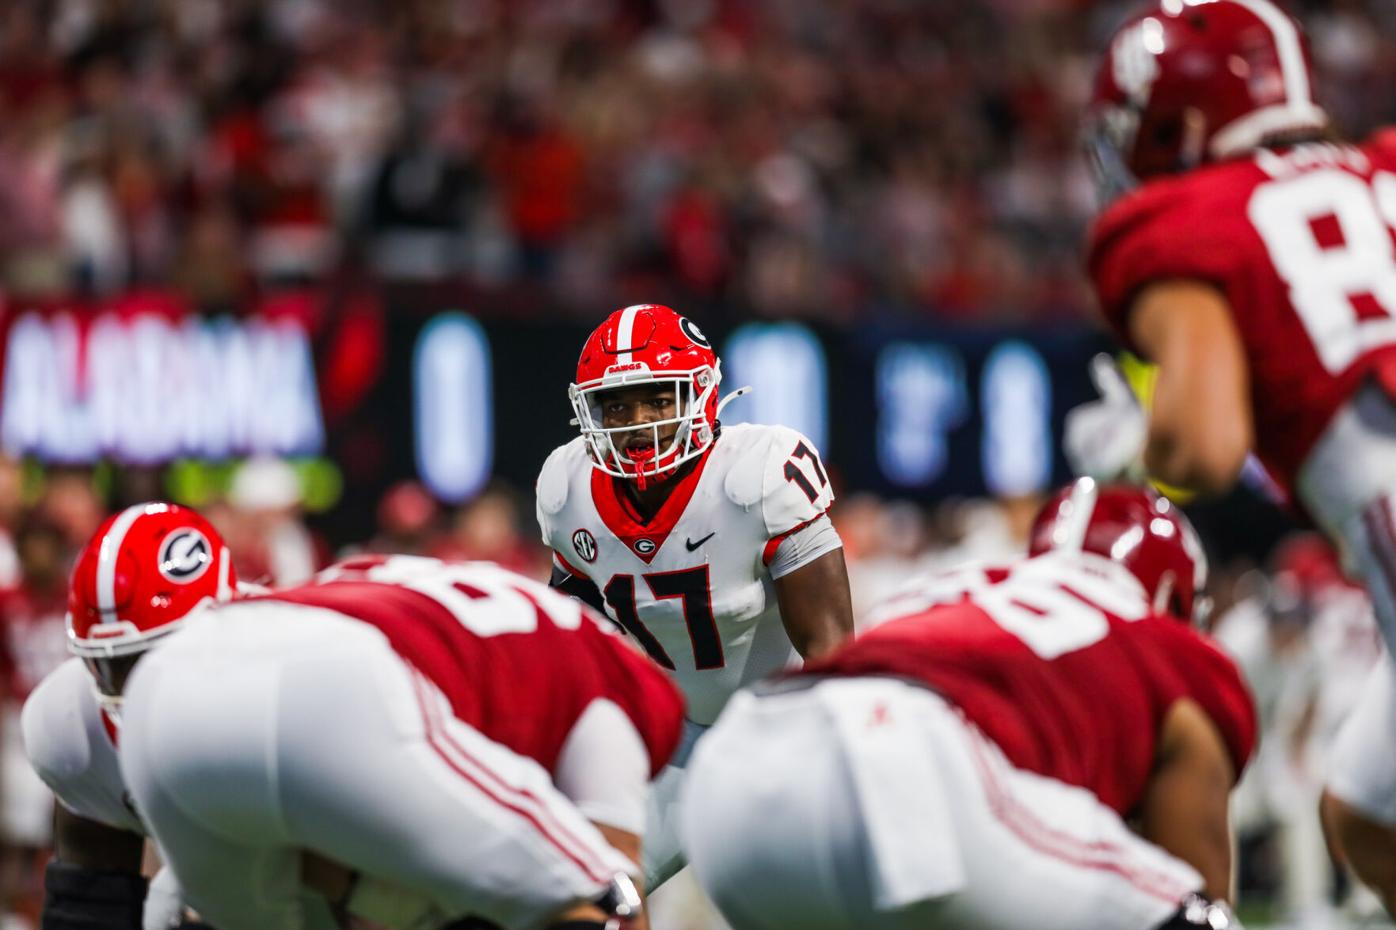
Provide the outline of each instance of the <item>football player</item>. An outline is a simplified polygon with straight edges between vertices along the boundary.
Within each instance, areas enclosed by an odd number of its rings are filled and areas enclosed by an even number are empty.
[[[1148,491],[1081,480],[1050,501],[1033,526],[1031,558],[1001,568],[965,569],[925,580],[885,605],[884,622],[821,661],[739,695],[694,752],[686,787],[683,830],[695,874],[736,930],[932,930],[936,928],[1136,930],[1237,927],[1224,903],[1232,878],[1227,798],[1254,748],[1253,703],[1233,663],[1187,624],[1198,614],[1206,567],[1192,528],[1178,511]]]
[[[1071,414],[1066,446],[1080,471],[1105,478],[1119,472],[1140,453],[1152,477],[1201,492],[1230,488],[1252,450],[1287,496],[1334,539],[1371,594],[1388,645],[1396,646],[1396,527],[1393,520],[1396,456],[1396,133],[1384,130],[1360,145],[1340,141],[1315,98],[1309,57],[1297,23],[1269,0],[1155,0],[1114,35],[1100,70],[1089,120],[1095,164],[1111,202],[1094,223],[1089,244],[1089,269],[1106,318],[1126,345],[1159,366],[1151,410],[1145,416],[1110,366],[1097,366],[1104,398]],[[1396,904],[1396,719],[1390,683],[1380,683],[1338,751],[1326,807],[1357,871]]]
[[[186,919],[182,893],[171,869],[162,868],[148,884],[141,871],[147,831],[122,781],[117,754],[121,702],[113,682],[145,651],[176,630],[190,612],[206,602],[220,602],[265,590],[239,581],[221,534],[197,512],[174,504],[153,502],[129,507],[106,520],[79,557],[68,592],[69,649],[79,654],[44,678],[25,701],[21,722],[24,747],[31,766],[59,799],[54,818],[54,853],[45,870],[45,898],[40,919],[45,930],[163,930],[176,924],[190,928],[205,925]],[[73,616],[97,618],[105,608],[120,610],[130,623],[126,635],[91,643],[72,638]],[[309,853],[302,859],[301,876],[311,890],[338,898],[349,872]],[[380,883],[359,881],[345,908],[359,916],[366,909],[382,917],[381,903],[397,893]]]
[[[603,609],[669,671],[687,699],[686,736],[673,765],[655,786],[644,845],[647,887],[654,888],[684,865],[675,827],[680,770],[695,739],[715,720],[733,691],[795,662],[824,654],[853,632],[852,609],[841,542],[827,515],[834,493],[817,448],[797,431],[777,426],[719,424],[720,411],[739,391],[720,401],[721,363],[699,327],[667,306],[635,305],[613,312],[586,340],[569,394],[580,436],[551,453],[537,481],[537,515],[543,539],[555,554],[553,584]]]
[[[117,839],[151,830],[171,862],[164,874],[194,881],[187,899],[221,926],[335,926],[340,911],[395,927],[436,926],[447,917],[471,911],[508,926],[554,921],[554,901],[569,927],[602,927],[609,912],[589,903],[603,864],[621,866],[642,823],[645,784],[678,740],[681,699],[661,674],[567,600],[489,565],[451,566],[431,560],[367,559],[345,564],[279,602],[264,596],[238,603],[225,630],[191,636],[190,658],[151,662],[182,640],[185,617],[221,616],[205,608],[234,586],[225,548],[198,515],[168,505],[146,505],[118,515],[89,545],[75,575],[71,637],[97,677],[100,700],[81,676],[56,679],[25,713],[37,764],[88,829],[106,823]],[[45,916],[46,928],[139,927],[139,890],[129,847],[115,872],[98,863],[64,876],[65,895]],[[234,695],[249,675],[278,676],[256,660],[267,651],[290,665],[303,660],[319,632],[334,638],[321,652],[342,657],[345,673]],[[517,672],[519,651],[555,657],[577,676],[549,691],[546,713],[534,713],[518,693],[533,680]],[[138,660],[161,697],[136,705],[150,726],[126,726],[125,682]],[[618,876],[603,903],[616,914],[639,906]],[[250,748],[232,737],[270,725],[287,740]],[[153,930],[181,908],[147,902],[145,926]],[[357,700],[328,707],[347,675],[358,675]],[[317,713],[327,715],[312,739],[287,736]],[[207,663],[213,652],[250,668],[235,675]],[[382,791],[381,805],[345,800],[355,788]],[[217,746],[178,733],[181,721],[216,737]],[[283,801],[291,812],[285,817],[258,805]],[[195,725],[186,713],[202,706],[208,719]],[[275,798],[263,790],[265,778],[280,778]],[[352,756],[336,739],[362,743]],[[315,802],[302,804],[295,794],[314,790]],[[123,773],[112,744],[121,738]],[[297,790],[296,772],[313,781]]]
[[[54,854],[45,871],[45,900],[41,918],[44,930],[126,930],[161,927],[168,927],[183,911],[179,890],[169,870],[162,870],[148,888],[140,870],[147,831],[124,788],[117,759],[119,704],[110,679],[179,625],[187,613],[202,602],[228,600],[238,591],[238,582],[221,535],[200,514],[177,505],[152,503],[130,507],[108,518],[79,557],[68,593],[69,649],[77,654],[43,679],[26,700],[21,718],[25,751],[33,768],[59,799],[54,819]],[[128,615],[135,629],[106,643],[85,643],[71,638],[73,619],[106,610]]]

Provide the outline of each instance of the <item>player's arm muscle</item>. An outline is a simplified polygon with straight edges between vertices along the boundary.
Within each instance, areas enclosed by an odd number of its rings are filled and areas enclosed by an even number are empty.
[[[794,647],[806,659],[817,658],[834,649],[853,633],[853,615],[847,570],[842,548],[837,548],[774,581],[782,621]]]
[[[123,872],[140,875],[144,846],[144,838],[135,833],[115,828],[73,813],[61,805],[56,805],[54,824],[54,856],[61,861],[87,869]]]
[[[1249,376],[1243,348],[1224,295],[1207,283],[1188,280],[1167,280],[1149,285],[1134,300],[1129,322],[1131,339],[1159,369],[1151,411],[1145,463],[1151,475],[1167,483],[1207,493],[1222,493],[1233,484],[1252,445],[1253,429],[1249,393]]]
[[[1204,893],[1214,900],[1229,900],[1232,886],[1232,844],[1229,830],[1228,801],[1235,780],[1232,762],[1220,732],[1199,705],[1187,698],[1177,701],[1166,714],[1159,740],[1156,760],[1139,811],[1140,833],[1146,838],[1194,867],[1202,874],[1205,884]]]

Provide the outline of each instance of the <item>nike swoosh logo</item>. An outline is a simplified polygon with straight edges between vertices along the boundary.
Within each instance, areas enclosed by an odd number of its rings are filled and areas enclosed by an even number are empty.
[[[688,552],[694,552],[715,535],[715,530],[695,543],[690,539],[686,539],[685,544]]]

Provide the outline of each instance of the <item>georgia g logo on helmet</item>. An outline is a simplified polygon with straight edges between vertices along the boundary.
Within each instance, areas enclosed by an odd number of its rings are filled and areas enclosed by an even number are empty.
[[[187,527],[172,531],[161,543],[158,553],[158,570],[163,577],[177,584],[188,584],[196,580],[206,572],[213,560],[212,548],[207,538],[196,529]]]

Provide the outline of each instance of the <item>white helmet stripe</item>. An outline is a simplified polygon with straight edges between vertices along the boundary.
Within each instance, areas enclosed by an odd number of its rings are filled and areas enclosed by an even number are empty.
[[[1251,12],[1265,24],[1272,34],[1277,48],[1288,103],[1292,106],[1312,103],[1310,86],[1298,31],[1293,20],[1269,0],[1231,0]]]
[[[1086,534],[1093,516],[1098,498],[1098,485],[1092,478],[1081,478],[1076,482],[1063,509],[1065,518],[1059,521],[1053,532],[1052,544],[1055,549],[1079,551],[1083,548]]]
[[[114,623],[117,619],[115,612],[115,575],[118,558],[124,539],[135,520],[145,513],[147,504],[132,505],[122,511],[101,541],[96,570],[96,590],[97,606],[102,613],[102,623]]]
[[[225,545],[219,549],[218,557],[219,561],[216,598],[220,603],[229,600],[233,592],[230,583],[230,573],[231,557],[228,549]]]
[[[616,347],[618,354],[616,364],[628,364],[632,362],[632,358],[635,320],[643,305],[633,305],[623,309],[617,326]]]

